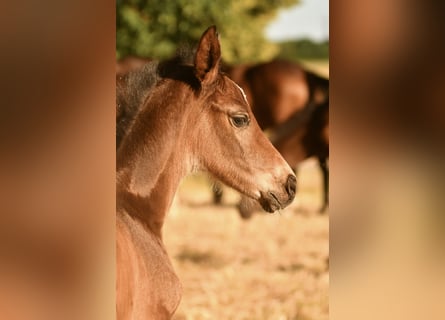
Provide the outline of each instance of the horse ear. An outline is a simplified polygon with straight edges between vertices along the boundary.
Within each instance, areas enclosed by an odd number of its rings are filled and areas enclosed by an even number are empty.
[[[216,26],[211,26],[205,31],[201,37],[195,56],[194,64],[195,72],[196,77],[204,84],[212,83],[216,78],[218,74],[219,70],[219,65],[221,58],[221,51],[220,47],[219,36],[216,30]]]

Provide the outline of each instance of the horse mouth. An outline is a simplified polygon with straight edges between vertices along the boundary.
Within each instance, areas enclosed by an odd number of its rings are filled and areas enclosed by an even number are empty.
[[[266,212],[272,213],[278,210],[283,209],[290,204],[293,200],[295,196],[296,192],[296,177],[290,173],[287,178],[286,182],[282,191],[278,191],[277,193],[270,191],[264,192],[260,192],[260,196],[259,203]]]
[[[281,203],[275,194],[271,192],[266,192],[268,193],[261,193],[261,198],[260,196],[259,202],[263,209],[267,212],[272,213],[283,208],[288,204],[286,203]]]

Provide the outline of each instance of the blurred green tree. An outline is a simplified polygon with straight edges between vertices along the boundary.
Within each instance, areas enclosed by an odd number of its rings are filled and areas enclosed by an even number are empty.
[[[277,45],[267,41],[264,36],[264,28],[276,15],[278,9],[296,4],[300,0],[226,0],[222,1],[214,0],[116,0],[116,52],[117,58],[133,55],[161,59],[169,57],[173,54],[179,45],[195,45],[203,31],[209,26],[215,24],[220,34],[224,60],[230,63],[255,62],[270,59],[278,53],[279,49]]]
[[[301,39],[297,40],[289,41],[277,43],[279,45],[280,49],[279,57],[287,59],[296,61],[301,60],[328,60],[329,56],[329,40],[319,42],[308,39]]]

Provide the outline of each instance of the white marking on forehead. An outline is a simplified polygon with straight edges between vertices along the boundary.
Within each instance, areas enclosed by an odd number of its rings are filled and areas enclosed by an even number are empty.
[[[248,103],[247,97],[244,91],[237,83],[230,79],[229,79],[241,92],[246,103]]]

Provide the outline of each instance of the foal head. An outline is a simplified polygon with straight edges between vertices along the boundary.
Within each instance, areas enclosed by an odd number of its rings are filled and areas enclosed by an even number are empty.
[[[242,89],[219,70],[219,64],[221,59],[220,44],[215,27],[211,27],[202,35],[194,60],[194,75],[200,84],[195,103],[191,106],[194,110],[188,118],[188,133],[186,139],[194,165],[209,172],[218,179],[242,193],[258,201],[266,211],[271,212],[284,208],[293,200],[296,189],[296,179],[291,169],[265,136],[256,121]]]

